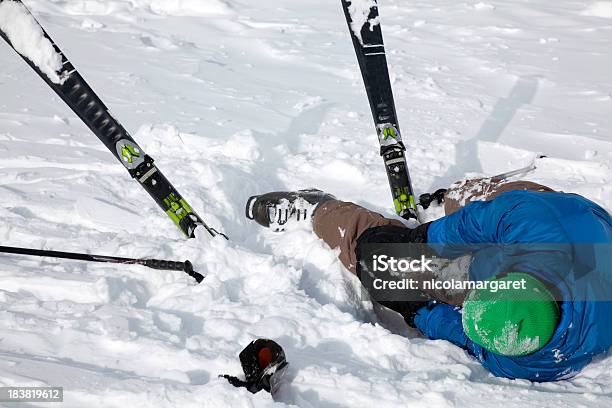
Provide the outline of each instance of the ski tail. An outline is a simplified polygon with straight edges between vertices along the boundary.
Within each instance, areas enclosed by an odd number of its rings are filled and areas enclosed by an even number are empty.
[[[527,166],[497,174],[487,179],[494,183],[504,183],[513,177],[524,176],[536,170],[540,159],[548,157],[544,155],[537,155]],[[432,202],[436,201],[440,205],[444,200],[445,195],[449,189],[441,188],[432,193],[424,193],[419,196],[419,205],[424,209],[428,209]]]
[[[537,163],[539,159],[548,157],[544,155],[539,155],[534,158],[530,164],[522,168],[510,171],[505,172],[491,177],[491,180],[497,182],[503,181],[516,176],[520,176],[525,175],[537,169]]]
[[[142,149],[119,122],[111,114],[105,105],[39,23],[20,0],[0,0],[0,4],[8,2],[12,2],[21,7],[23,12],[33,21],[61,59],[61,67],[53,74],[46,66],[42,69],[25,54],[16,49],[8,34],[0,28],[0,35],[74,112],[124,166],[132,177],[142,186],[182,232],[189,238],[193,238],[195,229],[199,226],[204,227],[212,236],[221,235],[227,237],[209,226],[194,212],[192,208],[154,164],[154,160]]]
[[[349,29],[371,109],[380,145],[380,153],[384,161],[396,213],[406,219],[413,218],[418,220],[418,213],[413,189],[405,156],[405,147],[402,141],[389,74],[383,38],[379,18],[378,7],[375,0],[363,7],[363,2],[352,0],[341,0],[345,16]]]

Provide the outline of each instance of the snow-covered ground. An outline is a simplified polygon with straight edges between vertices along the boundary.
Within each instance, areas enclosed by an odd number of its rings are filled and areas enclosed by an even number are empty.
[[[392,216],[387,182],[350,39],[338,0],[24,0],[62,49],[174,184],[208,223],[227,232],[230,242],[201,236],[188,242],[116,160],[6,44],[0,43],[0,244],[125,256],[191,259],[208,278],[196,287],[186,275],[129,267],[0,256],[0,385],[55,385],[64,387],[67,407],[204,407],[295,405],[306,407],[437,407],[612,406],[612,357],[599,358],[572,380],[543,384],[494,378],[464,352],[444,341],[430,342],[400,324],[394,314],[378,312],[361,300],[358,282],[335,260],[335,254],[307,230],[295,229],[279,236],[245,220],[243,204],[250,195],[273,190],[315,186]],[[581,193],[612,211],[612,2],[563,0],[427,1],[381,0],[381,15],[395,95],[413,181],[418,194],[468,176],[497,173],[525,165],[538,154],[548,155],[528,178],[561,190]],[[289,379],[276,397],[234,388],[217,375],[242,373],[236,355],[252,338],[271,337],[284,346],[290,362]],[[440,209],[431,210],[429,218],[440,216]]]

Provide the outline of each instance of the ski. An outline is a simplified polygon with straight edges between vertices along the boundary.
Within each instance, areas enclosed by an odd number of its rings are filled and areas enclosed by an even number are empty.
[[[376,0],[363,1],[357,0],[341,0],[354,47],[366,90],[380,145],[380,153],[383,158],[391,190],[396,213],[406,219],[413,218],[418,220],[418,213],[405,156],[405,147],[402,141],[391,86],[377,4]]]
[[[537,162],[541,159],[548,157],[544,155],[537,155],[527,166],[495,175],[484,179],[499,183],[504,182],[513,177],[519,176],[523,176],[537,169]],[[432,202],[437,201],[438,205],[442,204],[443,201],[448,189],[444,188],[440,188],[433,193],[424,193],[419,196],[419,205],[424,209],[428,209]]]
[[[522,168],[510,171],[505,172],[491,177],[491,180],[497,182],[503,181],[512,177],[523,175],[527,174],[537,169],[537,160],[547,157],[544,155],[539,155],[534,158],[530,164]]]
[[[220,235],[227,237],[205,223],[154,164],[154,160],[146,154],[125,129],[111,114],[108,109],[26,7],[20,0],[0,0],[0,35],[74,112],[124,166],[132,177],[139,183],[185,235],[189,238],[193,238],[195,229],[201,225],[213,236]]]

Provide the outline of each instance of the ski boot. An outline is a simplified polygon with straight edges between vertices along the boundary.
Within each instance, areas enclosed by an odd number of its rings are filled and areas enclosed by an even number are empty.
[[[248,199],[246,206],[246,217],[257,222],[264,227],[269,228],[277,232],[284,230],[286,223],[290,220],[294,220],[301,223],[306,222],[311,222],[312,217],[317,206],[322,203],[336,198],[332,195],[317,189],[308,189],[291,192],[272,192],[257,196],[253,196]]]

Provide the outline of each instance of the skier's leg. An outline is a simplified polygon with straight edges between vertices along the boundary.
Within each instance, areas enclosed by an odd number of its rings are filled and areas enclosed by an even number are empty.
[[[444,197],[444,206],[445,214],[449,215],[457,211],[472,201],[488,201],[493,199],[500,194],[505,192],[517,190],[524,190],[544,192],[546,191],[550,192],[555,191],[546,186],[536,183],[528,181],[515,181],[511,182],[499,181],[494,181],[490,178],[479,178],[481,179],[466,180],[455,183],[449,188]]]
[[[388,225],[392,225],[404,227],[403,223],[398,220],[386,218],[379,214],[350,202],[345,202],[337,200],[332,200],[322,204],[315,210],[313,218],[313,226],[315,234],[322,239],[333,249],[340,248],[340,253],[339,258],[343,265],[353,273],[356,273],[356,266],[357,262],[356,258],[355,249],[357,245],[357,241],[363,232],[372,227]]]
[[[252,219],[262,226],[278,231],[282,231],[289,220],[312,224],[315,234],[321,238],[332,248],[340,248],[340,259],[344,266],[352,272],[356,273],[356,259],[355,250],[358,239],[365,230],[374,227],[392,225],[406,229],[401,221],[386,218],[379,214],[352,203],[339,201],[332,195],[316,189],[310,189],[291,192],[273,192],[251,197],[247,200],[245,212],[248,219]]]

